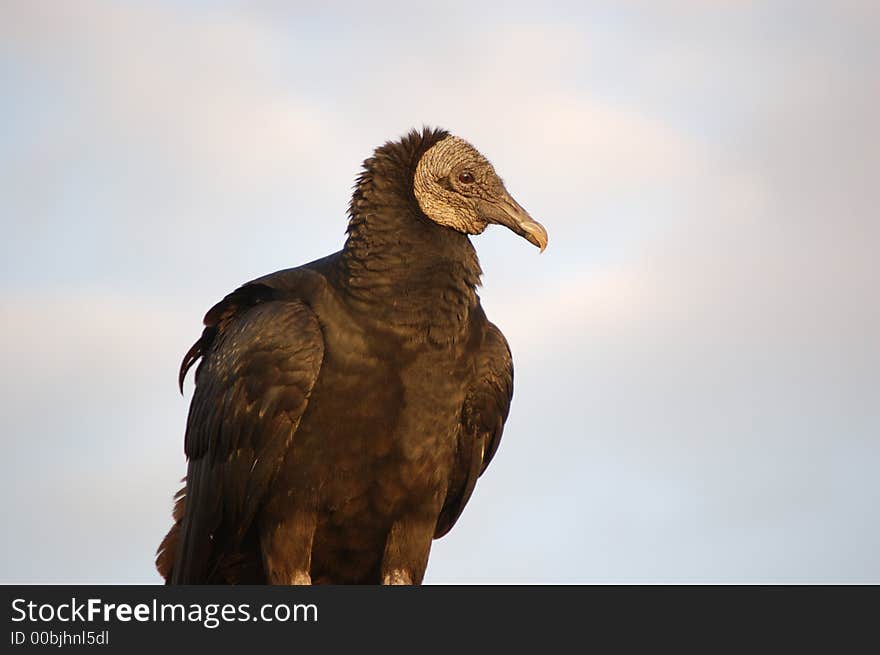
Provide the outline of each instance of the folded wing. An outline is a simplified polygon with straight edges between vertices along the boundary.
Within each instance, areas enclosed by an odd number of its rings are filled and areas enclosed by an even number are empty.
[[[212,309],[206,317],[204,334],[184,359],[181,376],[201,356],[186,428],[185,451],[189,461],[186,486],[175,509],[175,525],[160,546],[157,563],[167,581],[176,584],[240,581],[249,577],[235,568],[260,568],[258,548],[247,548],[255,518],[264,501],[266,493],[292,443],[320,369],[323,356],[323,341],[318,321],[310,309],[299,300],[278,298],[272,289],[254,283],[241,288]]]

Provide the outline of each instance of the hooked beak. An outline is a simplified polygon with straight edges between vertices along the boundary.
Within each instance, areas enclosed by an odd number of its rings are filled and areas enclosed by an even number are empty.
[[[478,200],[478,209],[485,219],[492,223],[502,225],[528,240],[543,252],[548,244],[548,235],[546,229],[529,215],[508,193],[504,192],[501,198],[492,200],[482,199]]]

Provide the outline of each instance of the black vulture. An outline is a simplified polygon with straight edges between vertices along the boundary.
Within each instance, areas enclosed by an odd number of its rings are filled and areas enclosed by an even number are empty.
[[[432,541],[452,529],[499,444],[513,392],[512,358],[505,337],[485,316],[476,291],[482,271],[468,235],[479,234],[490,224],[502,224],[544,250],[548,233],[512,198],[489,162],[471,144],[443,130],[427,128],[381,146],[364,163],[351,199],[346,243],[339,252],[295,268],[279,271],[244,284],[208,311],[202,335],[185,356],[178,377],[181,388],[188,369],[200,358],[185,431],[186,485],[175,498],[174,524],[157,551],[157,568],[169,584],[421,584]]]

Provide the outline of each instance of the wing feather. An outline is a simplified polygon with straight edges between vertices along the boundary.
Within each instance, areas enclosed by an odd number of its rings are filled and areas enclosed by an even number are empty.
[[[463,404],[461,415],[461,424],[455,461],[446,499],[435,530],[435,538],[441,537],[452,528],[469,500],[479,476],[485,471],[498,448],[509,410],[513,391],[513,370],[511,353],[505,337],[495,325],[487,321],[485,335],[477,357],[476,375]]]
[[[167,537],[158,555],[166,564],[166,577],[172,583],[194,584],[209,582],[226,559],[236,560],[236,552],[248,532],[294,436],[307,404],[323,359],[323,339],[318,321],[310,309],[298,300],[274,299],[260,289],[256,295],[247,296],[238,291],[213,308],[206,318],[207,326],[196,352],[203,357],[196,374],[196,386],[187,421],[185,451],[189,460],[186,491],[178,502],[184,503],[177,535]],[[183,362],[187,369],[195,361],[192,349]],[[164,551],[175,545],[172,562]]]

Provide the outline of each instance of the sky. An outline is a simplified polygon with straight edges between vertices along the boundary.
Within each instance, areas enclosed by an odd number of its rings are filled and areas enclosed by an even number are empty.
[[[186,468],[181,445],[192,382],[180,397],[175,374],[209,307],[244,281],[334,252],[343,245],[348,197],[361,163],[377,146],[421,125],[441,126],[470,141],[493,162],[512,194],[550,233],[545,254],[500,227],[473,239],[483,267],[482,306],[511,342],[516,374],[514,400],[500,449],[452,533],[433,543],[426,583],[759,583],[880,582],[880,295],[880,218],[880,10],[875,2],[668,1],[420,3],[1,0],[0,5],[0,361],[0,425],[1,582],[158,583],[153,553],[170,524],[171,499]]]

